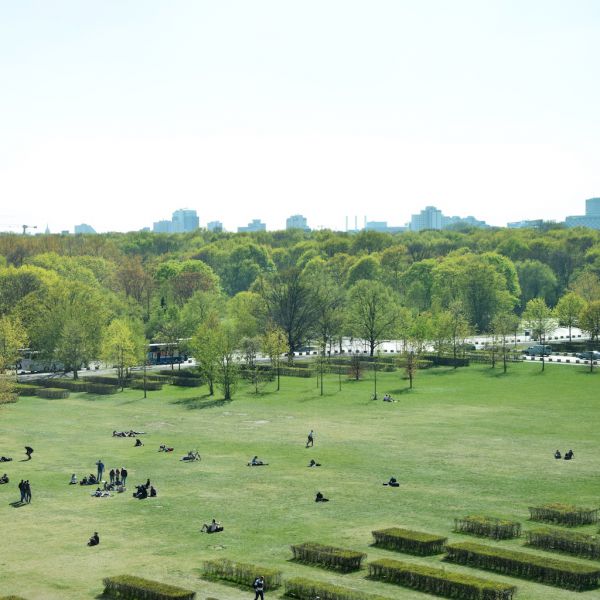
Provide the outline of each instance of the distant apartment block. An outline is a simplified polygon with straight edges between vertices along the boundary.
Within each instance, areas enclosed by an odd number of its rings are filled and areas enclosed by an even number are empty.
[[[507,227],[511,229],[530,228],[541,228],[543,224],[543,219],[537,219],[535,220],[524,220],[515,222],[511,222],[507,223]]]
[[[294,229],[298,229],[306,231],[310,231],[310,228],[308,227],[307,220],[304,216],[300,215],[293,215],[286,219],[286,230]]]
[[[162,220],[154,223],[153,224],[152,232],[157,233],[172,233],[172,221],[168,220]]]
[[[266,224],[259,219],[253,219],[247,226],[243,227],[238,227],[238,233],[247,232],[255,232],[266,231]]]
[[[409,229],[412,231],[420,231],[430,229],[441,230],[443,226],[443,216],[440,210],[432,206],[428,206],[418,214],[412,215]]]
[[[223,223],[219,221],[212,221],[207,223],[207,230],[213,232],[218,233],[223,232]]]
[[[172,231],[175,233],[181,233],[194,231],[199,228],[199,219],[195,210],[187,209],[179,209],[172,213]]]
[[[389,226],[387,221],[367,221],[365,224],[365,230],[370,231],[374,231],[382,233],[396,233],[401,232],[406,230],[406,227],[400,226]]]
[[[568,216],[565,220],[565,225],[568,227],[587,227],[593,229],[600,230],[600,198],[592,198],[586,200],[586,208],[585,215]]]
[[[77,234],[96,234],[96,231],[90,225],[86,224],[81,224],[79,225],[75,225],[74,228],[74,233]]]

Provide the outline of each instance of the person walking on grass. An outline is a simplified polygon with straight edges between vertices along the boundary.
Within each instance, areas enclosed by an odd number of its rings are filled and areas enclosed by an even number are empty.
[[[308,434],[306,445],[306,448],[311,447],[314,445],[314,440],[315,434],[312,428]]]
[[[34,451],[32,447],[27,446],[26,445],[25,450],[27,456],[27,460],[31,460],[32,456],[31,456]]]
[[[255,593],[255,600],[264,600],[264,589],[265,585],[264,582],[264,578],[262,575],[257,577],[254,581],[253,586]]]
[[[96,464],[97,466],[97,480],[99,484],[102,480],[102,478],[105,466],[101,459],[99,460],[98,460]]]

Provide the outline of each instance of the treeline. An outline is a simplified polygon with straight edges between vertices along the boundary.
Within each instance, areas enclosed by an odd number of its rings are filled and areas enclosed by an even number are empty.
[[[600,328],[600,233],[592,230],[550,227],[546,230],[479,229],[396,234],[283,231],[243,234],[199,232],[169,235],[144,232],[96,235],[0,235],[0,348],[29,347],[41,356],[51,356],[72,370],[99,356],[123,369],[142,360],[147,340],[174,344],[191,337],[194,350],[217,345],[238,356],[241,348],[250,357],[258,351],[257,337],[276,332],[275,350],[294,351],[307,344],[332,349],[344,336],[367,340],[372,354],[383,339],[400,339],[416,353],[426,341],[434,341],[437,351],[448,350],[455,355],[471,333],[492,332],[505,339],[524,322],[543,338],[558,322],[570,327],[579,325],[597,339]],[[15,356],[4,353],[3,368],[13,363]]]

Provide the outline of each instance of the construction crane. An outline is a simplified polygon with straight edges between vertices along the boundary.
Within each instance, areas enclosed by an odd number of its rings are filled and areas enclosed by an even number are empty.
[[[23,224],[25,225],[22,225],[23,232],[22,230],[23,235],[26,235],[28,229],[37,229],[37,226],[31,226]]]

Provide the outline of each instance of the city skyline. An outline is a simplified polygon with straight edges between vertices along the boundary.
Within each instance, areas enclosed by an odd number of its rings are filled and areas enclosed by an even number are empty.
[[[28,225],[58,231],[75,218],[101,232],[137,230],[143,213],[148,226],[172,212],[164,207],[191,206],[206,224],[219,219],[230,232],[260,216],[270,229],[283,228],[290,213],[307,214],[313,228],[344,229],[345,216],[360,215],[398,225],[408,222],[417,206],[435,205],[445,214],[473,215],[495,227],[511,221],[539,219],[562,221],[582,200],[600,193],[600,122],[597,118],[600,81],[591,75],[596,71],[596,40],[600,31],[600,4],[588,0],[572,4],[534,0],[520,2],[460,0],[456,2],[381,0],[375,3],[307,0],[301,7],[272,0],[220,3],[107,0],[99,5],[60,0],[44,3],[25,0],[0,6],[0,75],[4,84],[0,102],[0,229]]]

